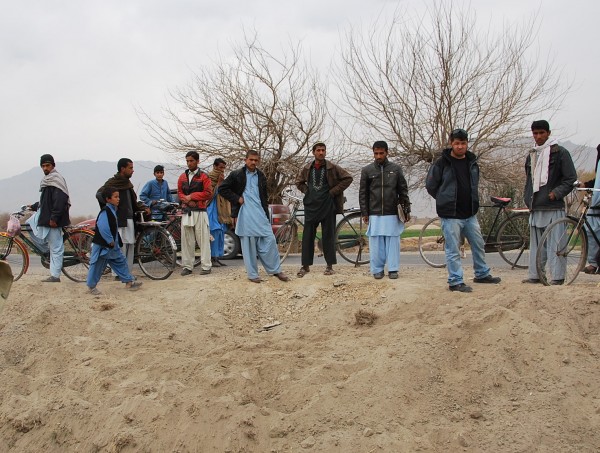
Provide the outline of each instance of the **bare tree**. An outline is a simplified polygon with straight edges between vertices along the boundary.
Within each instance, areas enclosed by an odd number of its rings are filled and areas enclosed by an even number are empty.
[[[184,88],[170,93],[171,104],[164,109],[164,119],[158,121],[141,112],[140,116],[158,148],[180,154],[194,149],[205,158],[223,157],[231,166],[241,163],[248,149],[258,150],[262,158],[260,168],[266,174],[271,202],[280,202],[283,189],[291,183],[301,165],[305,163],[310,153],[310,146],[318,139],[323,140],[324,123],[327,116],[326,105],[327,93],[315,72],[311,71],[302,58],[300,46],[291,46],[284,52],[285,56],[280,58],[265,50],[255,38],[246,38],[244,44],[233,48],[233,58],[229,61],[218,61],[214,64],[206,66],[193,75],[192,82]]]
[[[345,35],[342,47],[342,63],[338,69],[341,98],[339,108],[362,126],[362,135],[352,137],[353,142],[364,145],[375,138],[387,138],[393,146],[389,153],[400,160],[413,179],[412,187],[422,185],[424,171],[447,142],[451,129],[464,128],[470,132],[470,149],[479,156],[483,175],[489,180],[503,180],[513,171],[517,155],[523,161],[523,138],[529,135],[528,127],[538,115],[551,113],[559,107],[568,89],[561,84],[561,71],[535,54],[536,20],[506,28],[498,33],[478,31],[476,13],[455,7],[452,2],[440,1],[432,2],[432,7],[422,17],[412,18],[398,14],[390,21],[380,20],[365,34],[353,29]]]

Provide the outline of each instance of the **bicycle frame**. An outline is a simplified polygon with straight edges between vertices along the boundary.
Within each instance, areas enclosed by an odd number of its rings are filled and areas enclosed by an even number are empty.
[[[370,260],[362,258],[363,252],[367,253],[368,245],[363,228],[362,218],[358,208],[345,209],[340,218],[336,223],[335,228],[335,244],[336,252],[345,260],[352,263],[356,266],[363,264],[367,264]],[[297,239],[298,225],[304,227],[304,223],[299,218],[298,214],[304,212],[300,207],[302,201],[300,198],[288,194],[287,196],[292,200],[292,208],[289,219],[284,224],[290,230],[280,229],[276,237],[278,245],[283,245],[280,251],[281,261],[285,260],[290,250],[293,241]],[[322,244],[321,239],[317,234],[317,246],[322,254]],[[359,218],[359,223],[358,228],[355,222]]]
[[[586,233],[587,242],[589,243],[589,236],[590,232],[598,247],[600,247],[600,238],[596,234],[594,230],[589,223],[587,219],[588,215],[596,217],[600,217],[600,214],[588,214],[589,210],[593,207],[590,205],[591,199],[591,195],[594,191],[598,191],[599,189],[581,188],[577,188],[576,191],[581,191],[586,193],[582,202],[584,206],[584,209],[579,216],[568,215],[565,217],[569,218],[577,223],[576,231],[580,230],[583,226]],[[569,241],[571,238],[569,236]]]
[[[501,244],[498,237],[499,228],[502,222],[501,217],[509,219],[515,214],[529,212],[528,208],[510,208],[506,206],[511,202],[499,201],[491,205],[483,205],[482,208],[493,208],[497,210],[496,214],[492,223],[484,238],[485,248],[485,252],[488,253],[498,252]]]
[[[22,265],[18,266],[21,272],[17,274],[16,279],[28,272],[30,261],[30,252],[41,257],[42,263],[45,267],[49,267],[50,253],[41,248],[39,243],[33,239],[33,231],[31,226],[26,223],[21,223],[19,234],[12,236],[5,232],[0,233],[0,236],[6,237],[8,241],[6,249],[2,251],[4,257],[10,256],[13,251],[13,247],[18,247],[22,256]],[[80,234],[87,236],[93,236],[93,231],[83,228],[75,228],[67,226],[61,228],[63,240],[68,243],[68,250],[75,252],[70,255],[66,253],[63,257],[63,262],[62,271],[70,280],[79,281],[81,277],[65,270],[71,266],[76,266],[80,264],[86,264],[80,252],[80,243],[76,245],[74,237]],[[18,212],[12,214],[21,220],[27,210],[25,206]]]

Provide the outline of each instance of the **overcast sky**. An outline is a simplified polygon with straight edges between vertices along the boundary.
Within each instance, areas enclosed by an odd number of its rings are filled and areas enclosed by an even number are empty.
[[[135,112],[136,106],[153,115],[158,115],[169,90],[186,84],[192,71],[210,63],[218,54],[227,55],[231,43],[240,40],[243,28],[257,30],[264,47],[279,49],[289,41],[302,40],[304,50],[319,69],[325,72],[339,49],[340,33],[352,26],[368,26],[381,14],[390,15],[400,6],[409,10],[422,7],[423,1],[305,0],[301,1],[233,0],[222,2],[202,0],[105,0],[94,2],[74,0],[0,0],[0,150],[4,166],[0,178],[12,176],[39,164],[39,155],[52,153],[57,162],[81,159],[116,161],[119,157],[160,161],[173,159],[152,146]],[[481,22],[499,26],[503,21],[514,22],[537,12],[542,17],[539,41],[574,84],[573,90],[552,122],[554,136],[566,137],[579,144],[595,145],[600,142],[598,103],[600,99],[598,32],[600,2],[592,0],[546,0],[542,2],[523,0],[471,0]]]

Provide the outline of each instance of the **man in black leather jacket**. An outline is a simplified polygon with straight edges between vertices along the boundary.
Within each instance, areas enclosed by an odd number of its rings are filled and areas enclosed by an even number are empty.
[[[360,181],[359,198],[360,207],[364,222],[369,224],[367,232],[369,238],[370,270],[376,280],[384,277],[384,268],[387,262],[389,278],[397,280],[400,262],[400,236],[405,226],[398,216],[398,204],[402,206],[406,220],[410,221],[410,204],[407,183],[400,166],[388,161],[388,144],[384,141],[376,141],[373,146],[373,153],[375,161],[362,169]]]

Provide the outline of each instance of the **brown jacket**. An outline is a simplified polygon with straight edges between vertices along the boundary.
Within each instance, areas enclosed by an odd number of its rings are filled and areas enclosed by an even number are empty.
[[[349,172],[325,159],[327,181],[330,189],[329,191],[334,199],[336,213],[340,214],[343,213],[343,206],[344,200],[343,191],[351,185],[353,179]],[[313,161],[303,167],[296,179],[296,186],[302,193],[306,193],[308,190],[308,183],[309,173],[313,163]]]

